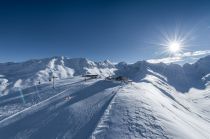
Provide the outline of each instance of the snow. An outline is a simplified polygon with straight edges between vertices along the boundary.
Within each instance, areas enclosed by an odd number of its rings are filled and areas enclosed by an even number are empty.
[[[133,138],[131,139],[148,138],[154,139],[159,138],[163,139],[174,138],[206,139],[210,138],[210,87],[209,83],[210,67],[210,57],[208,56],[199,60],[193,64],[186,64],[182,66],[175,64],[167,64],[160,63],[156,64],[152,64],[145,61],[140,61],[133,64],[127,64],[123,62],[115,65],[107,60],[103,62],[94,62],[84,58],[71,59],[64,57],[56,57],[39,60],[32,60],[21,63],[10,63],[0,64],[0,75],[0,86],[1,91],[10,90],[8,94],[0,97],[0,137],[5,139],[10,138],[29,138],[33,139],[42,138],[70,138],[83,139],[87,138],[96,139],[114,139],[118,138],[122,139]],[[117,76],[122,75],[134,81],[129,84],[104,80],[108,76]],[[98,74],[102,78],[85,80],[81,75],[85,74]],[[52,88],[52,83],[47,80],[53,75],[58,77],[55,81],[55,89]],[[41,84],[36,83],[41,80]],[[16,91],[13,87],[18,88]]]
[[[67,137],[69,138],[74,137],[85,138],[89,136],[90,132],[84,133],[88,130],[93,130],[97,121],[103,113],[109,103],[115,94],[115,90],[113,87],[119,85],[111,82],[98,80],[97,82],[93,81],[87,82],[82,85],[88,84],[88,86],[83,88],[80,87],[73,91],[71,88],[63,91],[39,103],[27,108],[0,121],[0,135],[4,138],[15,137],[19,138],[21,135],[21,138],[40,138],[42,135],[46,138]],[[63,99],[66,96],[70,96],[71,99],[67,101]],[[20,126],[23,128],[18,128],[18,133],[16,128]],[[83,129],[86,125],[88,128]],[[60,121],[60,125],[56,123]],[[12,132],[11,134],[7,134],[8,132]],[[83,132],[83,135],[78,133]],[[9,127],[13,129],[9,129]],[[37,121],[42,120],[39,122]]]
[[[116,70],[115,66],[109,61],[107,60],[103,62],[94,62],[89,60],[85,58],[76,58],[70,59],[66,57],[53,57],[51,58],[42,59],[36,60],[30,60],[25,62],[17,63],[0,63],[0,79],[3,78],[8,81],[9,86],[7,86],[8,93],[12,92],[18,87],[25,88],[38,84],[38,82],[44,83],[49,82],[49,78],[53,76],[57,77],[57,79],[63,79],[72,77],[85,74],[87,73],[96,74],[103,76],[113,75],[115,70]],[[0,85],[1,88],[6,87],[1,84]],[[5,95],[5,93],[1,93],[1,95]]]
[[[92,134],[91,138],[110,138],[108,139],[115,138],[192,138],[210,138],[210,123],[202,118],[195,114],[194,115],[194,111],[188,110],[181,105],[181,102],[186,101],[185,99],[181,98],[176,98],[178,102],[175,101],[166,95],[149,83],[135,83],[137,84],[123,86],[119,91],[115,97],[115,98],[109,107],[106,114],[102,117],[100,122],[96,129]],[[190,106],[189,110],[195,108]]]
[[[21,86],[22,83],[22,81],[23,80],[19,79],[15,82],[14,87],[17,88],[21,88],[22,84]]]

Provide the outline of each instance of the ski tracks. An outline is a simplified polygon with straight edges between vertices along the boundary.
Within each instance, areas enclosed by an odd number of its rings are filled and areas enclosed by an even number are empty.
[[[4,127],[0,127],[0,134],[4,139],[11,138],[19,138],[23,139],[26,138],[35,139],[40,138],[38,139],[54,138],[58,139],[63,138],[69,138],[67,139],[75,138],[80,139],[89,138],[96,126],[98,122],[104,113],[116,94],[116,89],[120,86],[111,82],[103,81],[99,81],[91,85],[73,93],[67,91],[61,95],[53,97],[53,99],[56,98],[53,102],[51,97],[48,101],[49,101],[48,105],[43,108],[35,110],[35,112],[29,112],[30,114],[24,116],[20,115],[21,119],[16,119],[16,116],[9,118],[16,121],[9,122],[4,124]],[[68,100],[60,99],[60,96],[64,96],[70,93],[71,99]],[[27,109],[26,113],[28,113]]]

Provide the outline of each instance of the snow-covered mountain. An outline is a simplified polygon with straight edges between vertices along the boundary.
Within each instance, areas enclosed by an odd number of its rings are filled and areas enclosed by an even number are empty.
[[[39,138],[50,139],[89,139],[114,139],[118,138],[122,139],[133,138],[143,139],[147,138],[154,139],[158,138],[165,139],[187,138],[194,139],[210,139],[210,55],[199,60],[193,64],[186,64],[182,66],[175,64],[166,64],[162,63],[154,64],[143,61],[139,61],[133,64],[128,64],[124,62],[113,64],[109,61],[99,62],[94,62],[83,58],[71,59],[63,57],[56,57],[45,59],[35,60],[19,63],[8,63],[0,64],[0,78],[1,90],[7,90],[10,88],[21,87],[21,89],[0,97],[0,137],[6,139],[12,138],[23,139],[35,139]],[[108,81],[103,78],[110,75],[115,76],[123,75],[133,80],[132,84],[125,84],[114,81]],[[84,79],[80,76],[87,73],[100,74],[102,78],[84,81]],[[56,87],[52,89],[52,85],[48,83],[48,79],[53,75],[59,77],[56,81]],[[36,84],[39,79],[42,83],[39,86],[30,86]]]
[[[0,63],[0,87],[1,95],[5,95],[10,91],[19,88],[19,87],[24,88],[28,87],[32,85],[38,84],[38,82],[44,83],[48,82],[50,77],[55,76],[59,79],[67,78],[71,77],[90,73],[91,74],[98,74],[104,77],[114,75],[124,75],[137,82],[142,81],[146,75],[154,75],[159,77],[164,76],[166,82],[173,86],[179,91],[183,92],[187,92],[192,87],[198,88],[200,89],[205,88],[205,84],[208,83],[210,75],[210,56],[202,58],[193,64],[185,64],[181,66],[177,64],[167,64],[161,63],[155,64],[149,63],[145,61],[139,61],[133,64],[128,64],[124,62],[121,62],[117,64],[112,64],[110,61],[106,60],[103,62],[94,62],[89,60],[85,58],[76,58],[70,59],[66,57],[55,57],[43,59],[25,61],[27,62],[15,63],[10,62],[8,63]]]
[[[24,88],[28,87],[32,85],[38,84],[38,82],[44,83],[49,82],[49,78],[53,76],[58,77],[58,79],[68,78],[71,77],[90,73],[91,74],[98,74],[102,76],[107,76],[112,75],[115,70],[115,67],[110,61],[106,60],[103,62],[94,62],[89,60],[85,58],[77,58],[71,59],[64,57],[54,57],[50,58],[35,60],[30,60],[25,62],[17,63],[11,63],[13,62],[5,63],[1,63],[0,66],[0,89],[1,95],[7,94],[9,91],[14,90],[20,87],[20,88]]]
[[[155,64],[149,63],[145,61],[140,61],[133,64],[127,64],[123,62],[120,63],[116,65],[117,70],[116,72],[117,74],[126,76],[130,78],[134,81],[137,82],[146,81],[145,78],[146,76],[151,75],[155,76],[171,85],[171,86],[175,87],[177,91],[184,92],[188,92],[190,88],[193,88],[204,89],[209,80],[210,66],[210,56],[208,56],[198,60],[198,61],[193,64],[184,64],[183,66],[176,64],[167,64],[161,63]]]

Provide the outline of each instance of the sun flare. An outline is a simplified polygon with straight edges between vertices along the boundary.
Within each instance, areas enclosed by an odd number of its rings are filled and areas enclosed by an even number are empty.
[[[176,41],[173,41],[169,43],[168,48],[171,53],[176,53],[180,51],[182,47],[181,43],[180,43]]]

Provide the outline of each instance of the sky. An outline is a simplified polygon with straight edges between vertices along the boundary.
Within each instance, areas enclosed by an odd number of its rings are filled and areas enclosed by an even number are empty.
[[[172,38],[176,34],[185,38],[185,44],[181,58],[185,57],[186,52],[191,54],[187,56],[192,58],[194,53],[199,53],[201,57],[204,54],[210,54],[210,6],[210,1],[204,0],[117,0],[70,0],[66,1],[62,0],[8,0],[6,1],[0,1],[0,62],[15,61],[24,61],[30,59],[42,58],[56,56],[66,56],[70,58],[80,57],[84,57],[91,60],[100,61],[108,59],[114,62],[126,61],[127,62],[134,62],[139,60],[158,59],[163,59],[169,57],[167,53],[164,53],[166,48],[161,45],[165,41],[167,37]]]

